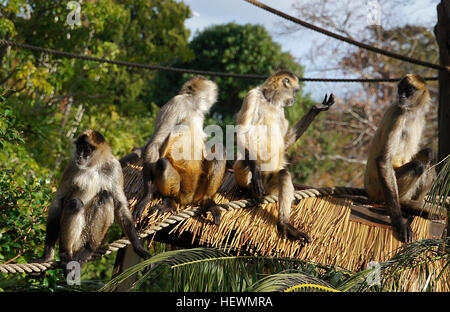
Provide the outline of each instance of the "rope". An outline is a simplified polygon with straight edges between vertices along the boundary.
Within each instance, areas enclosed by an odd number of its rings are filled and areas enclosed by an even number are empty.
[[[389,51],[372,46],[338,34],[332,32],[309,23],[289,15],[285,13],[268,6],[256,0],[243,0],[264,10],[281,17],[292,22],[303,26],[312,30],[316,31],[325,35],[348,43],[356,46],[363,49],[397,59],[408,62],[414,64],[431,68],[446,71],[450,71],[450,69],[444,66],[416,59],[402,55]]]
[[[45,53],[71,59],[77,59],[117,65],[122,66],[151,70],[171,72],[196,74],[208,76],[224,77],[257,80],[265,80],[268,76],[252,74],[241,74],[220,72],[181,68],[172,67],[157,65],[153,65],[115,60],[89,56],[46,48],[23,43],[19,43],[11,40],[0,39],[0,46],[7,46]],[[299,81],[312,82],[336,82],[341,83],[356,82],[360,83],[397,82],[402,78],[319,78],[312,78],[298,77]],[[425,77],[424,80],[438,80],[438,77]]]
[[[313,197],[317,197],[333,195],[367,195],[364,189],[341,187],[329,187],[327,188],[313,188],[302,190],[296,190],[294,193],[295,198],[299,200]],[[197,207],[192,207],[171,215],[159,223],[139,232],[138,234],[140,238],[144,238],[157,232],[173,224],[201,215],[202,211]],[[12,263],[0,264],[0,273],[38,273],[61,267],[61,262],[51,261],[43,263],[26,263],[18,264]],[[268,195],[259,200],[251,199],[243,199],[220,204],[218,205],[222,211],[230,211],[257,205],[262,204],[277,203],[278,197],[274,195]],[[121,239],[113,242],[107,246],[96,251],[91,259],[98,258],[107,255],[131,244],[128,239]]]

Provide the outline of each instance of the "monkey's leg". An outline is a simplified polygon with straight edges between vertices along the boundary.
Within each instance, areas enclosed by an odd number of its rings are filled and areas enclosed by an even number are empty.
[[[152,200],[153,196],[154,188],[152,170],[154,164],[148,164],[144,162],[143,169],[143,185],[144,187],[143,196],[137,205],[134,207],[133,212],[133,216],[134,220],[137,220],[141,218],[143,212],[150,201]]]
[[[435,156],[433,150],[429,148],[425,148],[419,152],[414,156],[414,159],[422,161],[424,165],[424,172],[418,180],[416,184],[416,188],[411,197],[412,200],[416,200],[422,202],[430,189],[437,176],[435,168],[432,167],[435,163]]]
[[[398,192],[400,200],[410,191],[412,187],[414,187],[417,182],[424,171],[425,167],[423,163],[419,160],[412,160],[411,162],[407,163],[400,167],[394,169],[398,187]]]
[[[399,197],[398,186],[395,172],[390,159],[385,159],[382,155],[376,158],[376,166],[381,186],[383,190],[385,205],[389,212],[392,224],[395,228],[399,238],[403,242],[411,242],[413,238],[413,233],[410,224],[402,215]]]
[[[46,228],[46,233],[44,249],[43,256],[39,259],[35,262],[46,262],[52,260],[54,257],[54,250],[56,242],[60,234],[60,224],[62,212],[63,202],[64,204],[64,198],[59,199],[55,199],[50,206],[48,216]]]
[[[423,209],[424,203],[423,199],[429,190],[436,176],[435,170],[431,167],[434,162],[434,152],[428,148],[420,151],[413,157],[412,161],[400,167],[395,169],[399,193],[401,209],[409,215],[419,215],[428,218],[432,218],[436,217],[428,210]]]
[[[158,213],[163,213],[177,209],[176,208],[176,203],[174,199],[179,197],[180,191],[180,176],[167,158],[160,158],[155,164],[152,169],[152,173],[155,185],[158,191],[165,197],[162,203],[154,206],[150,211],[152,212],[156,210]]]
[[[108,229],[114,221],[114,205],[113,198],[110,192],[105,190],[101,190],[88,205],[91,206],[85,210],[87,210],[86,222],[85,229],[83,234],[86,238],[85,243],[79,247],[73,257],[73,260],[79,262],[80,266],[89,260],[95,251],[100,247]]]
[[[82,232],[84,228],[85,224],[84,215],[84,205],[82,201],[77,198],[73,198],[67,202],[63,209],[61,220],[63,227],[61,230],[60,247],[60,257],[63,264],[73,260],[74,253],[79,247],[82,243]]]
[[[307,234],[296,229],[294,227],[289,221],[291,209],[292,202],[294,199],[294,192],[295,190],[292,181],[291,175],[287,169],[283,169],[276,174],[274,174],[269,183],[278,182],[279,210],[280,208],[279,214],[280,212],[279,220],[277,226],[282,235],[286,238],[297,240],[301,240],[305,243],[311,243],[311,238]]]
[[[215,225],[220,225],[221,211],[217,205],[212,198],[216,193],[220,186],[226,169],[226,156],[221,160],[213,160],[209,161],[205,159],[203,162],[205,188],[204,195],[205,199],[203,200],[202,205],[203,215],[206,215],[206,211],[210,211],[213,216]]]
[[[248,160],[248,152],[246,149],[246,159],[236,161],[234,167],[234,175],[237,182],[239,186],[243,188],[251,191],[253,197],[258,198],[264,195],[265,193],[264,185],[261,172],[260,167],[255,160]]]
[[[235,179],[240,188],[244,189],[248,188],[251,182],[251,173],[249,168],[246,163],[242,160],[237,160],[233,166],[234,174]]]

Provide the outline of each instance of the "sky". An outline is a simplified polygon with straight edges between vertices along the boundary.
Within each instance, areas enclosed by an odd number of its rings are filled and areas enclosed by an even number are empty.
[[[272,36],[274,40],[282,46],[282,50],[290,52],[305,69],[304,77],[317,77],[325,75],[319,71],[327,65],[325,64],[308,64],[307,57],[308,53],[311,53],[311,46],[314,42],[319,43],[329,40],[335,40],[319,33],[309,30],[303,29],[288,35],[279,35],[281,29],[280,24],[290,23],[277,16],[273,15],[242,0],[183,0],[192,10],[193,16],[186,21],[186,27],[191,30],[191,38],[198,32],[209,26],[233,22],[240,24],[250,23],[263,25],[269,32]],[[399,23],[408,23],[430,26],[434,25],[436,20],[436,6],[441,0],[412,0],[410,5],[402,7],[399,11],[400,16]],[[305,87],[305,91],[311,94],[315,100],[323,99],[323,92],[328,89],[338,87],[334,84],[326,83],[319,84],[306,82]],[[306,0],[259,0],[263,3],[288,14],[292,14],[292,4],[295,2],[301,2]],[[339,0],[329,1],[330,5],[339,3]],[[329,74],[328,77],[337,77],[336,74]],[[341,73],[337,73],[338,77],[343,77]],[[377,1],[375,0],[364,0],[367,1]]]

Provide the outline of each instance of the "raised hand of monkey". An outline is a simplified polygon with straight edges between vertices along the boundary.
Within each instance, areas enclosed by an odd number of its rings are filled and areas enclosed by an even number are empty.
[[[335,99],[333,94],[330,94],[329,98],[327,94],[326,94],[324,99],[322,103],[318,104],[315,105],[314,108],[320,111],[325,111],[327,110],[335,103]]]
[[[326,94],[324,99],[322,103],[314,105],[301,120],[296,123],[288,132],[285,137],[285,148],[286,150],[290,148],[304,133],[308,128],[318,114],[323,111],[327,111],[335,102],[335,98],[333,94],[328,95]]]

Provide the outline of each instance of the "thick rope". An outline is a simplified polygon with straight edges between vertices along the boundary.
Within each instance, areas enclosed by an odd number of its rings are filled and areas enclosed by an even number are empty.
[[[171,72],[196,74],[209,76],[224,77],[258,80],[265,80],[268,76],[252,74],[242,74],[219,72],[200,70],[194,69],[178,68],[158,65],[154,65],[107,59],[83,55],[36,46],[28,44],[20,43],[10,40],[0,39],[0,46],[9,46],[58,56],[71,59],[78,59],[88,61],[92,61],[101,63],[105,63],[134,68]],[[401,78],[332,78],[312,78],[298,77],[299,81],[312,82],[340,82],[344,83],[349,82],[367,83],[390,82],[398,82]],[[438,77],[425,77],[424,80],[438,80]]]
[[[243,0],[268,12],[305,27],[341,41],[343,41],[356,46],[363,49],[397,59],[414,64],[439,70],[450,71],[450,68],[436,64],[416,59],[402,55],[389,51],[372,46],[338,34],[332,32],[309,23],[289,15],[285,13],[268,6],[256,0]]]
[[[302,190],[296,190],[294,195],[297,200],[302,200],[307,198],[334,195],[367,195],[364,189],[341,187],[330,187],[328,188],[313,188]],[[199,207],[191,207],[171,215],[159,223],[139,232],[138,234],[140,238],[144,238],[157,232],[169,226],[196,216],[200,216],[202,212]],[[60,267],[60,262],[52,261],[42,263],[26,263],[18,264],[12,263],[0,264],[0,273],[38,273],[53,269]],[[234,210],[262,204],[277,203],[278,197],[274,195],[268,195],[260,200],[251,199],[243,199],[220,204],[218,205],[222,211],[230,211]],[[128,239],[121,239],[115,241],[108,245],[96,251],[91,259],[98,258],[107,255],[131,244]]]

